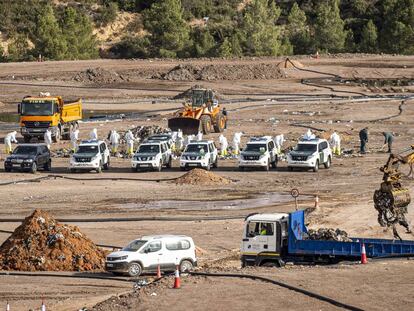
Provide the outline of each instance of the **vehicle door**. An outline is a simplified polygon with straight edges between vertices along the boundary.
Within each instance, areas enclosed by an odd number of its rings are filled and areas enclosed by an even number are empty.
[[[318,144],[317,149],[318,147],[319,159],[319,163],[321,164],[325,162],[325,159],[323,147],[323,142],[322,142]]]
[[[258,254],[264,252],[279,252],[276,241],[276,233],[275,222],[261,221],[251,221],[246,224],[246,235],[243,239],[243,247],[242,252],[249,254]]]
[[[166,142],[165,144],[164,142],[160,144],[160,150],[161,154],[162,164],[166,164],[168,160],[167,157],[168,159],[167,151],[167,147]]]
[[[102,142],[99,146],[99,150],[101,157],[102,164],[106,164],[107,160],[107,158],[105,154],[105,144],[103,143]]]
[[[215,147],[213,143],[209,143],[210,155],[211,163],[214,163],[216,159],[217,152]]]
[[[45,156],[43,148],[42,147],[44,146],[38,146],[37,149],[36,154],[36,158],[37,166],[43,166],[45,164],[45,160],[44,158]]]
[[[324,141],[323,144],[324,149],[323,149],[325,161],[327,161],[329,157],[331,154],[331,150],[329,145],[327,141]]]
[[[148,243],[146,247],[141,251],[143,260],[142,260],[144,267],[151,270],[155,270],[157,267],[159,263],[161,267],[161,268],[166,266],[166,262],[167,262],[165,258],[165,250],[163,246],[163,242],[160,240],[156,240]]]
[[[275,162],[276,160],[276,155],[277,157],[276,152],[275,145],[273,141],[273,140],[268,143],[268,147],[270,155],[271,162]]]
[[[49,162],[50,158],[50,151],[46,146],[42,146],[41,148],[42,150],[43,164],[45,164]]]
[[[191,246],[191,244],[188,240],[184,239],[178,240],[174,240],[166,241],[165,246],[166,244],[166,250],[167,256],[165,256],[165,266],[173,269],[175,265],[179,264],[183,259],[188,258],[193,258],[195,254],[191,254],[190,250]]]

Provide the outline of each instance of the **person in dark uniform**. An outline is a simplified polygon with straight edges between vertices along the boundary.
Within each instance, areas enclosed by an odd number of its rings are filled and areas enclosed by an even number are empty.
[[[385,141],[384,139],[384,144],[382,148],[383,150],[388,144],[388,151],[386,152],[391,153],[392,151],[392,145],[394,138],[393,134],[390,132],[385,132],[381,133],[383,134]]]
[[[359,132],[360,144],[360,152],[361,154],[365,154],[366,152],[366,145],[368,142],[368,136],[369,132],[368,131],[368,127],[366,127]]]
[[[222,111],[222,113],[225,117],[225,122],[224,129],[228,129],[227,128],[228,112],[227,111],[225,107],[224,107]]]

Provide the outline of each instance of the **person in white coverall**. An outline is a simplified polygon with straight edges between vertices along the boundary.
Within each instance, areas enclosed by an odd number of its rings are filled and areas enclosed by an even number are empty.
[[[192,141],[193,141],[195,136],[193,135],[187,135],[184,140],[184,147],[185,147]]]
[[[52,134],[50,130],[48,129],[47,129],[44,135],[44,141],[48,148],[50,151],[50,149],[52,142]]]
[[[136,140],[133,134],[129,129],[125,135],[125,139],[127,144],[127,153],[130,157],[131,156],[134,154],[134,141]]]
[[[239,146],[241,142],[241,137],[243,133],[241,132],[237,132],[234,134],[233,141],[233,153],[236,155],[238,155],[240,151]]]
[[[171,150],[174,152],[176,148],[176,146],[177,136],[178,132],[174,131],[172,132],[171,133],[171,141],[172,139]]]
[[[76,152],[78,142],[79,138],[79,130],[77,129],[75,129],[71,131],[70,136],[71,144],[71,148],[73,152]]]
[[[18,133],[15,131],[8,133],[4,139],[5,149],[6,154],[11,154],[12,152],[12,143],[17,143],[16,134]]]
[[[199,131],[197,135],[197,140],[200,141],[203,139],[203,133]]]
[[[112,154],[115,155],[117,153],[120,140],[120,136],[117,132],[116,130],[112,130],[110,137],[110,141],[112,149]]]
[[[283,145],[285,141],[284,136],[284,134],[279,134],[281,135],[277,135],[274,140],[277,151],[277,155],[278,153],[280,156],[282,149]]]
[[[98,133],[96,128],[94,128],[90,133],[90,140],[98,140]]]
[[[220,147],[221,152],[221,156],[227,156],[228,141],[227,141],[226,137],[223,137],[225,136],[221,134],[219,137]]]
[[[316,138],[315,133],[314,135],[310,129],[308,129],[308,130],[303,137],[304,140],[311,140]]]
[[[177,133],[177,136],[175,142],[175,149],[179,151],[181,151],[183,148],[183,134],[181,130],[179,129]]]
[[[341,139],[339,135],[338,135],[335,130],[330,137],[330,142],[332,149],[333,154],[335,154],[339,156],[341,155]]]

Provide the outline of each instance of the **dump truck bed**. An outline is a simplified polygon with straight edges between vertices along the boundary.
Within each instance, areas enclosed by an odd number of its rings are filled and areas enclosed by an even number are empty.
[[[319,240],[310,240],[306,239],[308,231],[304,223],[304,211],[298,211],[290,214],[289,219],[289,232],[288,249],[289,255],[329,256],[333,257],[354,259],[361,256],[361,251],[362,243],[366,244],[365,245],[367,257],[375,258],[376,257],[405,257],[414,256],[414,241],[408,240],[371,239],[369,238],[351,238],[353,242],[346,242]]]
[[[66,123],[81,120],[82,118],[82,103],[81,99],[80,99],[73,102],[64,103],[62,110],[61,118],[64,123]]]

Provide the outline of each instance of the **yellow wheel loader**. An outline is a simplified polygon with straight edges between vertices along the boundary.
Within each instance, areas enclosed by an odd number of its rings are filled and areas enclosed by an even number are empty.
[[[168,127],[173,131],[178,131],[179,129],[186,135],[197,134],[200,130],[203,134],[207,134],[213,132],[219,133],[223,131],[226,126],[227,118],[223,113],[217,99],[214,98],[213,90],[208,89],[193,89],[191,95],[191,103],[183,103],[184,107],[175,113],[174,117],[168,120]]]

